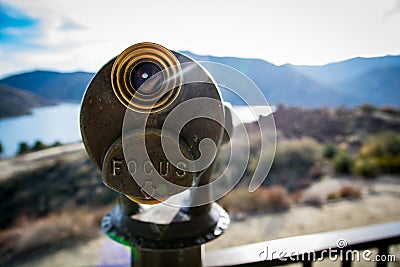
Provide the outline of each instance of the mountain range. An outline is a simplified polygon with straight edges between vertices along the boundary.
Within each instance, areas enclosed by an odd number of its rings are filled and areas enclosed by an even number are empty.
[[[14,88],[0,83],[0,118],[18,116],[23,115],[30,114],[32,109],[36,107],[45,106],[55,104],[55,102],[48,99],[43,98],[31,92]]]
[[[85,72],[62,73],[51,71],[34,71],[10,76],[0,80],[0,84],[4,84],[16,88],[29,91],[38,95],[44,98],[62,102],[63,101],[80,101],[85,90],[94,74]]]
[[[371,58],[357,58],[321,66],[303,66],[286,64],[281,66],[277,66],[260,59],[239,58],[231,57],[200,56],[187,51],[181,52],[199,61],[209,61],[228,65],[242,72],[256,83],[270,104],[274,105],[283,104],[289,106],[311,107],[328,106],[332,107],[341,105],[352,106],[368,103],[380,106],[387,105],[400,107],[400,56],[390,56]],[[94,74],[86,72],[62,73],[51,71],[34,71],[10,76],[0,80],[0,84],[19,89],[25,90],[35,94],[39,97],[53,101],[80,101],[86,88]],[[224,99],[235,104],[241,104],[239,98],[222,90]],[[210,69],[211,75],[214,70]],[[2,95],[7,98],[6,94]]]
[[[356,58],[320,66],[283,65],[279,67],[260,59],[250,59],[227,57],[200,56],[185,51],[184,53],[199,61],[210,61],[228,65],[235,68],[245,74],[255,82],[272,105],[280,103],[290,106],[302,106],[309,107],[346,105],[351,106],[369,103],[380,106],[387,105],[400,106],[400,56],[389,56],[370,58]]]
[[[396,67],[400,67],[400,60],[399,56],[392,56],[388,55],[390,56],[367,58],[363,58],[359,57],[339,62],[329,64],[321,66],[299,66],[287,64],[286,67],[293,69],[317,81],[327,85],[338,84],[367,73],[372,70],[385,69]]]

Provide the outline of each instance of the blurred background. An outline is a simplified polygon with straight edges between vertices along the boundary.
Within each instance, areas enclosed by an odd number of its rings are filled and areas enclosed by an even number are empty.
[[[172,50],[179,51],[195,59],[226,64],[246,74],[257,84],[273,109],[277,132],[277,150],[272,168],[262,187],[251,195],[246,187],[259,160],[257,121],[262,126],[265,119],[245,111],[231,95],[224,95],[244,121],[251,137],[251,158],[240,184],[219,202],[230,214],[233,221],[225,235],[206,245],[207,250],[286,237],[400,220],[400,28],[400,0],[347,1],[343,0],[261,1],[203,1],[199,2],[154,0],[150,2],[117,0],[107,3],[95,1],[0,0],[0,265],[15,266],[129,266],[129,250],[107,239],[100,231],[100,218],[113,207],[116,194],[102,184],[102,177],[83,149],[79,128],[80,101],[89,82],[99,68],[129,46],[138,42],[149,41],[159,43]],[[226,151],[222,151],[217,168],[222,168]],[[400,249],[396,247],[390,251],[400,257]]]

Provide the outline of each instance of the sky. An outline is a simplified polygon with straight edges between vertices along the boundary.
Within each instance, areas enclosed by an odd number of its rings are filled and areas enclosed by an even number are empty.
[[[202,55],[260,58],[277,65],[289,63],[299,65],[321,65],[356,57],[370,57],[400,54],[400,0],[266,0],[230,1],[212,0],[193,1],[177,0],[172,1],[154,0],[147,1],[127,0],[100,1],[96,0],[0,0],[0,78],[11,74],[38,69],[65,71],[76,71],[80,70],[95,72],[103,65],[130,45],[145,41],[155,42],[175,51],[187,50]]]

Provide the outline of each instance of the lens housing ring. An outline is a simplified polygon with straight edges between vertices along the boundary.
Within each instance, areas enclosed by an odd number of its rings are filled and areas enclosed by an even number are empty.
[[[160,111],[171,105],[177,98],[181,91],[182,79],[181,67],[179,61],[171,51],[160,45],[149,42],[139,43],[127,48],[118,56],[114,62],[111,73],[111,81],[114,94],[123,105],[131,110],[143,113],[151,112],[152,113]],[[157,90],[153,90],[145,87],[153,86],[151,82],[146,82],[138,88],[133,85],[131,79],[136,67],[143,63],[151,63],[156,65],[162,71],[155,74],[152,78],[157,81],[156,79],[161,79],[161,87]],[[146,91],[151,93],[144,93]]]

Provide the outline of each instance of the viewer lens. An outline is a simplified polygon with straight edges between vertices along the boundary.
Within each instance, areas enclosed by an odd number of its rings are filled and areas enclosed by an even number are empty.
[[[132,86],[137,90],[142,84],[149,80],[149,83],[145,87],[140,89],[140,93],[147,95],[152,94],[156,92],[161,88],[163,80],[162,78],[161,71],[160,67],[154,63],[150,62],[142,62],[135,66],[131,73],[130,77]],[[159,75],[154,75],[159,72]]]

